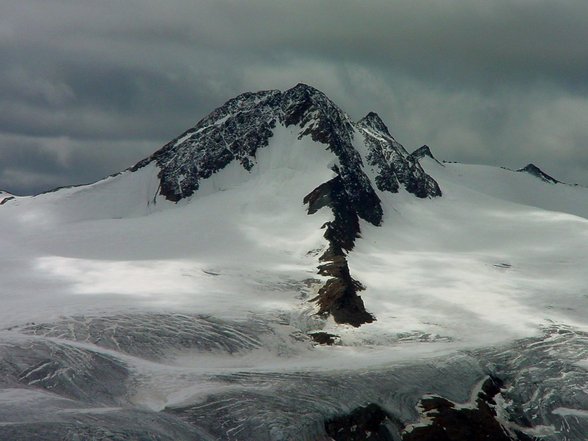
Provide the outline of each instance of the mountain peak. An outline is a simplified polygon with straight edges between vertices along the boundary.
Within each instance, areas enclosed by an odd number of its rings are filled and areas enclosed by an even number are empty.
[[[299,140],[305,137],[326,145],[337,159],[335,168],[342,178],[348,195],[360,217],[375,225],[380,224],[382,217],[380,201],[363,169],[364,165],[359,151],[354,147],[354,138],[357,130],[366,137],[370,152],[367,159],[372,166],[381,169],[376,184],[381,191],[398,192],[399,183],[404,184],[407,189],[420,197],[439,196],[440,192],[437,185],[419,167],[414,165],[406,150],[392,137],[382,119],[372,111],[356,124],[332,101],[321,91],[303,82],[285,91],[271,90],[244,93],[228,101],[181,135],[131,169],[133,172],[155,161],[159,169],[160,194],[175,202],[193,195],[198,190],[201,179],[207,179],[235,160],[250,172],[257,162],[257,151],[269,145],[276,126],[297,127]]]
[[[301,92],[309,94],[317,94],[324,95],[324,93],[310,85],[301,82],[299,83],[298,83],[293,87],[287,90],[286,93],[291,92]]]
[[[373,112],[369,112],[367,115],[357,122],[358,125],[365,128],[370,128],[382,133],[387,134],[385,135],[391,136],[389,131],[387,127],[381,118],[377,113]]]
[[[561,183],[559,181],[541,170],[541,169],[534,164],[530,163],[522,168],[517,170],[517,172],[525,172],[534,176],[548,183],[554,184]]]
[[[439,162],[432,153],[431,148],[427,145],[423,145],[411,153],[411,156],[418,160],[419,160],[425,157],[428,157],[438,162]]]
[[[320,106],[324,109],[331,108],[336,108],[337,111],[343,113],[323,92],[313,87],[303,83],[298,83],[297,85],[283,92],[283,96],[284,104],[288,105],[304,103],[312,103],[316,106]]]

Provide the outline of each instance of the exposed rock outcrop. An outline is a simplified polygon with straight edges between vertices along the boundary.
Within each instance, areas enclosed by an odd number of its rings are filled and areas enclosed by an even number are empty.
[[[427,396],[420,401],[419,406],[422,413],[422,422],[412,426],[408,426],[403,434],[402,441],[484,441],[488,440],[499,441],[533,441],[530,437],[521,432],[504,426],[498,419],[495,397],[500,394],[503,383],[497,378],[489,377],[481,386],[474,403],[470,405],[459,405],[439,396]]]
[[[401,184],[409,192],[421,198],[441,196],[441,191],[435,180],[426,174],[418,162],[418,158],[412,157],[390,134],[386,126],[378,115],[372,112],[357,123],[358,130],[362,133],[367,150],[367,162],[376,175],[375,182],[380,191],[398,192]]]
[[[538,178],[547,183],[557,184],[562,182],[547,174],[534,164],[531,163],[522,168],[517,170],[517,172],[524,172],[532,175]]]
[[[315,342],[321,345],[334,345],[339,337],[336,335],[321,331],[317,331],[319,332],[315,332],[309,333],[309,337]]]
[[[351,277],[345,253],[352,250],[354,243],[360,232],[358,213],[346,192],[341,177],[337,177],[319,186],[304,198],[304,203],[308,205],[308,214],[313,214],[319,209],[326,206],[330,207],[333,213],[334,219],[324,225],[325,231],[324,237],[330,245],[320,258],[319,274],[331,277],[320,289],[317,297],[311,300],[318,302],[319,314],[331,314],[336,322],[349,324],[356,326],[374,321],[373,316],[367,312],[358,292],[364,289],[362,285]]]
[[[400,424],[377,404],[371,403],[366,406],[355,409],[350,414],[331,419],[325,423],[325,429],[328,435],[335,441],[400,441],[398,427]]]
[[[428,145],[424,145],[413,151],[410,155],[412,157],[418,161],[426,157],[427,157],[433,160],[437,163],[441,165],[443,165],[433,154],[429,146]]]

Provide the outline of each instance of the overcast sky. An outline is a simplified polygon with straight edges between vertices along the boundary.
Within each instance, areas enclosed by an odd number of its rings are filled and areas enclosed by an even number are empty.
[[[588,0],[457,0],[413,1],[377,0],[268,0],[240,1],[212,0],[0,0],[0,189],[26,195],[62,185],[89,182],[131,166],[191,126],[228,99],[244,91],[291,87],[300,81],[318,87],[356,119],[373,110],[380,114],[397,140],[410,150],[428,143],[439,159],[519,168],[532,161],[560,180],[588,185]]]

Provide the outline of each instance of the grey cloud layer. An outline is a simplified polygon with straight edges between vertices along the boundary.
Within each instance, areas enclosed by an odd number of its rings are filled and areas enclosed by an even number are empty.
[[[561,179],[588,184],[588,132],[583,121],[588,121],[588,51],[584,50],[588,35],[588,1],[500,0],[486,1],[442,0],[434,2],[325,0],[275,1],[120,1],[23,0],[0,6],[0,187],[19,193],[37,192],[53,186],[86,182],[127,167],[191,125],[225,100],[245,90],[289,87],[300,81],[317,86],[357,118],[373,109],[382,115],[399,141],[411,148],[427,142],[444,159],[486,163],[516,167],[533,160]]]

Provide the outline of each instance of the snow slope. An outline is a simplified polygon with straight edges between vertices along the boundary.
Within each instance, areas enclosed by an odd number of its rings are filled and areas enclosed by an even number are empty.
[[[384,199],[385,205],[392,208],[385,214],[383,232],[366,225],[363,229],[363,238],[348,259],[355,275],[368,286],[365,300],[368,310],[380,311],[377,322],[352,333],[356,335],[366,333],[371,327],[375,335],[382,336],[389,332],[399,332],[430,335],[437,338],[482,345],[537,333],[542,325],[550,322],[565,323],[584,328],[588,305],[584,290],[588,252],[588,210],[588,190],[582,187],[548,184],[534,177],[498,168],[458,164],[440,165],[426,157],[424,168],[439,184],[445,195],[440,199],[416,201],[405,194]]]
[[[258,165],[251,173],[237,166],[231,166],[206,181],[198,195],[187,204],[176,205],[160,197],[153,203],[155,192],[144,188],[154,182],[150,167],[115,178],[109,178],[87,187],[67,189],[30,198],[21,198],[3,206],[0,216],[5,241],[2,296],[5,307],[0,314],[0,322],[5,326],[29,321],[50,320],[62,315],[103,313],[112,308],[170,308],[183,311],[186,306],[199,313],[247,314],[273,308],[273,304],[282,306],[298,302],[295,295],[274,295],[272,285],[315,278],[314,257],[307,255],[308,251],[324,246],[321,225],[328,220],[328,213],[308,217],[302,202],[303,196],[334,173],[328,167],[331,156],[313,142],[302,142],[285,129],[273,138],[274,147],[260,152]]]

